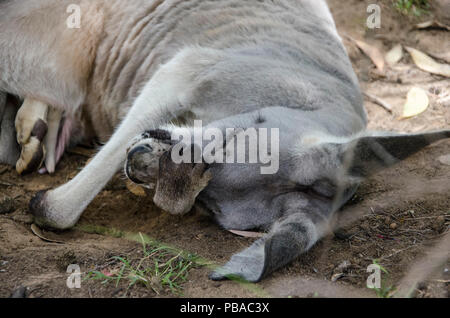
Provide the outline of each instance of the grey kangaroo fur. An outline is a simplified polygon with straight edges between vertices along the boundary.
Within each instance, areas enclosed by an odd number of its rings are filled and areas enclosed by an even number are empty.
[[[17,145],[11,142],[11,104],[6,103],[7,95],[37,99],[63,111],[66,117],[80,118],[72,139],[78,141],[81,133],[86,139],[94,136],[107,143],[75,179],[55,189],[37,194],[29,205],[38,225],[66,230],[76,224],[85,208],[125,163],[128,176],[136,182],[147,184],[158,175],[154,202],[171,213],[184,213],[196,202],[210,211],[217,222],[226,229],[244,230],[260,228],[269,232],[243,252],[235,254],[227,264],[212,273],[211,279],[222,279],[232,276],[255,282],[288,263],[310,248],[327,233],[331,217],[351,196],[363,178],[416,152],[433,142],[450,136],[449,131],[411,135],[366,132],[366,118],[358,82],[325,1],[317,0],[222,0],[133,0],[0,0],[0,112],[2,122],[0,161],[12,163],[17,156]],[[167,137],[178,130],[189,130],[193,118],[201,119],[208,127],[229,128],[279,128],[280,168],[275,175],[260,174],[260,164],[174,164],[168,156],[174,141]],[[66,25],[68,4],[79,4],[82,14],[81,29],[69,29]],[[184,127],[170,124],[180,119],[187,123]]]

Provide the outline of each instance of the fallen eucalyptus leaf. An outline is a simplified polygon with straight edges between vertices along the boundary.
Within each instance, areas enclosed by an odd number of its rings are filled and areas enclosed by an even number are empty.
[[[438,159],[440,163],[446,165],[450,166],[450,154],[446,155],[444,155],[439,157]]]
[[[442,64],[437,62],[432,58],[426,54],[420,51],[410,47],[406,47],[407,52],[408,51],[417,67],[427,72],[434,74],[441,75],[446,77],[450,77],[450,65],[446,64]]]
[[[403,55],[403,48],[401,44],[398,44],[395,46],[386,54],[385,59],[387,64],[391,66],[395,65],[396,64],[402,59]]]
[[[331,279],[332,282],[335,282],[341,278],[345,276],[345,274],[343,273],[337,273],[333,275]]]
[[[435,25],[435,21],[434,20],[431,20],[427,21],[420,23],[415,26],[418,29],[424,29],[429,28]]]
[[[228,231],[236,235],[244,237],[253,238],[260,238],[264,236],[264,233],[257,232],[245,231],[234,230],[230,230]]]
[[[444,24],[436,20],[432,20],[417,24],[415,27],[418,29],[437,28],[445,29],[450,30],[450,26]]]
[[[450,26],[445,24],[438,21],[435,21],[436,26],[441,28],[446,29],[450,31]]]
[[[40,228],[34,224],[31,225],[31,230],[33,233],[35,235],[44,241],[48,242],[61,244],[65,244],[65,242],[55,240],[51,239],[48,238],[44,236]]]
[[[427,109],[429,105],[429,99],[427,94],[424,90],[420,88],[414,87],[409,91],[407,96],[407,100],[404,106],[403,114],[401,118],[402,119],[410,118],[416,116],[421,113]]]
[[[364,92],[364,96],[366,96],[368,100],[375,104],[380,106],[390,113],[392,113],[392,106],[383,100],[379,98],[378,97],[366,92]]]
[[[377,68],[379,71],[384,72],[385,68],[385,60],[383,55],[380,50],[376,47],[368,44],[362,41],[356,40],[350,37],[347,37],[356,44],[371,60]]]
[[[144,188],[136,184],[129,180],[127,180],[126,185],[127,188],[130,192],[136,196],[141,197],[146,197],[147,195]]]

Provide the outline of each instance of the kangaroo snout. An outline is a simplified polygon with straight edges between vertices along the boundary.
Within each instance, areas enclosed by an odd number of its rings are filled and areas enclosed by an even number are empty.
[[[130,150],[128,154],[125,168],[125,172],[128,178],[135,183],[140,184],[144,184],[150,182],[151,177],[152,163],[152,148],[148,145],[138,145]]]
[[[135,138],[135,141],[128,151],[125,166],[125,173],[128,178],[135,183],[148,186],[155,183],[159,170],[159,160],[163,153],[167,151],[170,147],[170,144],[166,143],[166,140],[161,140],[151,137],[152,136],[160,137],[153,131],[149,134],[144,134]]]

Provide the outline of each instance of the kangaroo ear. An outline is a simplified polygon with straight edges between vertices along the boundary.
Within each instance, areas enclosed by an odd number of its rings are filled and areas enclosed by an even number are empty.
[[[450,129],[442,131],[418,134],[382,134],[362,137],[342,145],[341,152],[341,159],[346,169],[350,175],[362,177],[366,177],[384,168],[392,165],[416,153],[425,147],[435,142],[446,138],[450,138]]]

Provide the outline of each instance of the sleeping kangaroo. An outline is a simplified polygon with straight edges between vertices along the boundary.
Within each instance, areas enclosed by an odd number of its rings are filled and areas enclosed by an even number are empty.
[[[229,262],[210,275],[217,280],[235,276],[255,282],[288,263],[310,248],[327,233],[332,216],[353,194],[363,178],[405,158],[437,140],[450,137],[450,131],[410,135],[366,132],[366,118],[358,82],[325,1],[319,0],[225,0],[221,1],[203,0],[0,0],[0,106],[1,130],[0,161],[13,163],[18,160],[21,171],[39,169],[44,159],[46,169],[52,171],[66,145],[94,138],[107,142],[89,164],[71,181],[53,190],[38,193],[29,205],[38,225],[58,229],[68,229],[74,226],[87,206],[122,166],[131,180],[149,187],[156,185],[154,202],[163,209],[176,214],[187,213],[195,203],[203,206],[223,228],[237,230],[262,229],[268,233],[245,250],[233,256]],[[217,148],[233,159],[237,156],[226,147],[251,128],[271,132],[271,143],[257,143],[258,152],[265,148],[268,155],[277,155],[278,167],[272,174],[261,173],[267,163],[260,155],[255,162],[214,162],[191,155],[205,151],[205,143],[180,137],[195,134],[193,122],[200,119],[206,127],[222,131],[225,138],[215,140]],[[78,6],[81,17],[79,29],[67,27],[67,7],[74,4]],[[192,161],[176,162],[173,158],[186,152]],[[17,139],[22,149],[20,154],[12,132],[16,115]],[[18,115],[15,96],[25,101]],[[228,128],[236,128],[236,134],[226,135]]]

